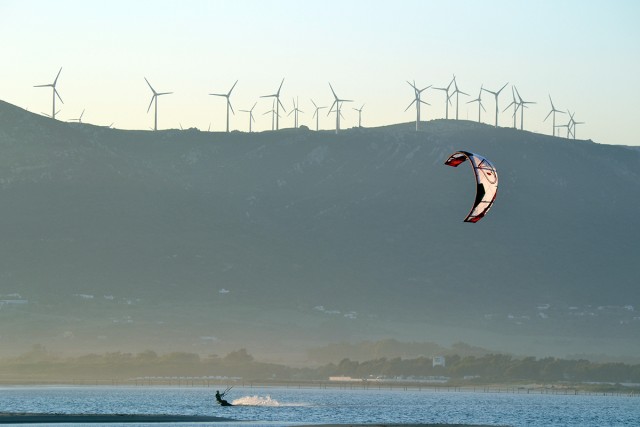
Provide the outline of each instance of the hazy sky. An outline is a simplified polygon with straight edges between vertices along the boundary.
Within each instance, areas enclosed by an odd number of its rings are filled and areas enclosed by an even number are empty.
[[[471,94],[460,98],[460,119],[477,120],[477,105],[466,102],[477,97],[481,84],[493,91],[510,82],[501,95],[499,125],[512,126],[512,111],[501,112],[511,101],[511,85],[515,84],[524,99],[537,102],[525,111],[525,129],[551,134],[551,118],[542,122],[550,109],[549,93],[558,109],[575,111],[575,119],[586,123],[577,128],[577,136],[608,144],[640,145],[640,132],[635,121],[640,115],[637,99],[640,93],[640,1],[413,1],[329,0],[314,2],[296,0],[224,1],[59,1],[0,0],[0,48],[3,60],[0,69],[0,99],[38,113],[51,111],[51,90],[32,86],[51,83],[62,66],[57,88],[64,101],[58,119],[77,118],[85,108],[83,121],[127,129],[147,129],[153,125],[153,110],[146,112],[152,95],[143,78],[147,77],[156,90],[175,92],[159,99],[159,128],[195,127],[220,131],[225,129],[225,99],[207,95],[227,91],[239,80],[230,100],[237,114],[231,117],[231,129],[248,130],[248,115],[237,110],[250,109],[256,101],[254,130],[270,130],[271,100],[258,98],[275,92],[283,77],[282,102],[290,112],[293,97],[300,97],[300,123],[315,129],[311,99],[324,106],[334,101],[327,82],[331,82],[339,96],[356,101],[343,107],[343,128],[357,125],[358,113],[351,108],[365,104],[362,115],[363,127],[415,121],[415,109],[404,111],[414,96],[406,81],[415,79],[417,86],[446,86],[455,73],[460,90]],[[422,119],[444,118],[445,93],[428,89],[422,96],[432,106],[423,106]],[[483,93],[483,122],[493,123],[495,111],[493,96]],[[320,128],[333,129],[336,120],[321,111]],[[293,127],[293,116],[282,115],[281,127]],[[560,124],[567,122],[565,115],[557,117]],[[450,116],[455,113],[455,104],[450,107]]]

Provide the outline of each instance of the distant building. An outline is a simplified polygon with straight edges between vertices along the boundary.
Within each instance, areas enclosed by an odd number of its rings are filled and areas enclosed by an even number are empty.
[[[435,367],[439,366],[444,367],[446,366],[445,357],[443,356],[434,356],[432,359],[432,366]]]
[[[17,305],[28,304],[28,300],[22,299],[13,299],[11,300],[0,300],[0,305]]]
[[[345,382],[361,382],[362,380],[363,379],[353,378],[349,376],[330,376],[328,381]]]

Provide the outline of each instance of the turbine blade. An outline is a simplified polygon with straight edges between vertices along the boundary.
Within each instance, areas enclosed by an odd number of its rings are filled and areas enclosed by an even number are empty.
[[[548,117],[553,113],[553,110],[549,111],[549,112],[543,121],[544,123]]]
[[[337,102],[337,99],[331,106],[328,112],[327,116],[329,116],[332,112],[334,106]]]
[[[497,94],[498,94],[508,85],[508,81],[498,92],[497,90]]]
[[[312,98],[311,101],[314,106],[314,108],[318,109],[318,107],[313,100]]]
[[[53,87],[53,85],[51,84],[44,84],[42,85],[36,85],[32,87]]]
[[[283,78],[277,92],[276,91],[276,96],[279,96],[280,92],[281,89],[285,79]]]
[[[236,81],[233,85],[229,92],[228,92],[227,96],[230,96],[233,90],[238,82],[238,80],[236,80]]]
[[[61,67],[53,83],[53,86],[57,85],[56,84],[62,69],[62,67]]]
[[[333,88],[332,87],[331,83],[329,81],[329,85],[333,95],[336,100],[338,100],[338,98]]]
[[[147,112],[148,113],[152,104],[153,104],[153,102],[156,97],[156,95],[154,94],[151,99]]]
[[[278,104],[282,107],[283,111],[286,112],[286,110],[284,106],[278,97],[277,100]]]
[[[149,82],[145,76],[144,78],[150,88],[154,94],[155,96],[156,92]]]
[[[229,98],[227,98],[227,102],[231,110],[233,115],[235,115],[235,113],[231,103],[230,102]]]
[[[411,102],[404,111],[406,112],[416,101],[415,99],[411,101]]]
[[[64,103],[59,94],[57,90],[57,88],[56,90],[54,86],[54,92],[56,96],[57,96],[60,101],[60,102]]]

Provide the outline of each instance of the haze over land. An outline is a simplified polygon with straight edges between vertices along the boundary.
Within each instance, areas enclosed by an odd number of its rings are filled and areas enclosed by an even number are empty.
[[[58,352],[177,350],[222,354],[243,347],[259,358],[301,361],[307,349],[328,343],[393,338],[403,341],[433,341],[446,346],[459,341],[518,354],[563,356],[578,353],[633,357],[640,349],[638,240],[640,228],[634,225],[640,208],[640,153],[637,149],[554,137],[463,121],[428,121],[415,133],[413,122],[378,128],[347,129],[339,134],[296,129],[257,133],[212,133],[195,130],[123,131],[90,125],[56,122],[2,102],[0,106],[0,194],[3,220],[0,247],[0,352],[14,355],[38,343]],[[494,162],[501,177],[498,198],[491,212],[478,224],[463,224],[475,192],[470,169],[444,167],[446,156],[459,149],[479,152]]]

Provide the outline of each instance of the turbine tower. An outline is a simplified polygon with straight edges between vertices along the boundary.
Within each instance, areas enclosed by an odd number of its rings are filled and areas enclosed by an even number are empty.
[[[469,103],[478,102],[478,123],[482,122],[481,121],[481,109],[485,111],[486,113],[486,110],[483,105],[482,102],[481,96],[483,88],[482,84],[479,93],[478,98],[475,99],[467,102],[467,104]]]
[[[231,112],[235,115],[235,113],[232,106],[230,102],[230,96],[238,81],[237,79],[236,81],[231,88],[228,93],[224,94],[221,94],[211,93],[208,95],[224,97],[226,98],[227,109],[226,114],[226,131],[228,134],[229,130],[229,111],[231,108]]]
[[[523,116],[524,108],[529,108],[525,106],[527,105],[525,104],[535,104],[536,102],[527,101],[523,100],[518,91],[517,88],[514,87],[516,94],[519,99],[520,110],[521,116],[521,120],[520,125],[521,123],[521,128],[519,129],[523,130]]]
[[[329,85],[335,100],[331,107],[329,112],[328,115],[333,111],[333,107],[335,104],[336,108],[336,135],[340,129],[340,118],[341,114],[340,110],[341,106],[340,102],[354,102],[351,100],[339,99],[335,92],[330,83],[329,84]]]
[[[156,92],[149,82],[145,76],[145,80],[152,91],[153,93],[147,112],[148,113],[151,107],[151,105],[155,103],[154,125],[154,131],[157,131],[158,113],[158,105],[157,101],[159,96],[168,94],[172,94],[174,92],[162,92],[160,93]]]
[[[271,128],[272,132],[274,130],[275,118],[275,117],[279,117],[279,113],[276,110],[276,101],[274,98],[274,101],[272,103],[272,109],[262,114],[265,115],[271,113],[272,116],[271,117],[272,124]]]
[[[56,88],[57,81],[60,75],[62,68],[62,66],[54,79],[53,83],[49,84],[40,85],[36,85],[33,87],[51,87],[52,89],[52,113],[50,117],[55,120],[55,117],[57,113],[56,110],[55,106],[56,100],[56,95],[62,104],[63,102]]]
[[[507,86],[508,82],[501,88],[501,89],[496,92],[491,91],[483,88],[483,90],[494,95],[495,99],[495,127],[499,126],[498,125],[498,117],[499,111],[498,102],[498,98],[501,91]]]
[[[312,98],[311,100],[312,104],[313,104],[315,109],[314,114],[312,118],[315,117],[316,119],[316,131],[320,130],[319,129],[319,110],[322,109],[327,108],[326,106],[322,106],[322,107],[317,106],[313,100]]]
[[[551,115],[553,115],[553,129],[553,136],[556,136],[555,130],[556,128],[556,122],[555,117],[556,113],[566,114],[565,113],[564,111],[557,110],[554,105],[550,96],[549,94],[549,98],[551,105],[551,109],[543,121],[544,122]]]
[[[284,106],[281,102],[279,98],[280,96],[280,92],[284,81],[284,77],[276,93],[274,94],[261,96],[261,98],[272,97],[274,97],[277,101],[275,105],[276,110],[275,117],[275,122],[276,130],[279,130],[279,107],[282,106],[284,112],[286,112]]]
[[[416,106],[416,130],[417,132],[420,120],[421,104],[431,105],[426,102],[421,100],[421,93],[432,86],[430,85],[422,89],[418,89],[415,84],[415,81],[412,83],[408,81],[407,82],[414,90],[414,95],[415,97],[405,110],[405,113],[415,102]]]
[[[290,111],[288,115],[289,117],[293,112],[294,114],[294,128],[298,129],[298,113],[305,113],[297,107],[299,107],[299,99],[297,104],[295,99],[293,99],[293,110]]]
[[[448,84],[446,88],[433,87],[435,88],[433,89],[445,91],[446,95],[446,103],[445,101],[446,113],[445,118],[448,119],[448,107],[450,103],[451,105],[450,97],[451,99],[452,93],[450,96],[449,91],[450,89],[455,80],[455,74],[452,80],[449,84]]]
[[[453,78],[454,90],[451,96],[456,95],[456,120],[458,120],[458,116],[459,94],[462,94],[468,96],[470,95],[462,91],[458,88],[456,79],[455,74]]]
[[[255,121],[253,114],[253,110],[257,104],[257,101],[250,110],[238,110],[241,112],[245,112],[249,113],[249,131],[251,134],[252,130],[252,122],[256,122]]]
[[[578,122],[574,121],[573,124],[573,136],[575,140],[576,138],[576,126],[581,124],[585,124],[585,122]]]
[[[520,105],[517,99],[516,100],[515,89],[514,91],[515,86],[512,85],[512,102],[502,111],[504,112],[508,109],[513,105],[514,107],[514,111],[512,116],[513,118],[513,128],[517,130],[517,112],[520,107]]]
[[[365,104],[364,104],[359,108],[361,109],[353,108],[353,109],[358,112],[358,127],[361,128],[361,115],[363,108]]]

